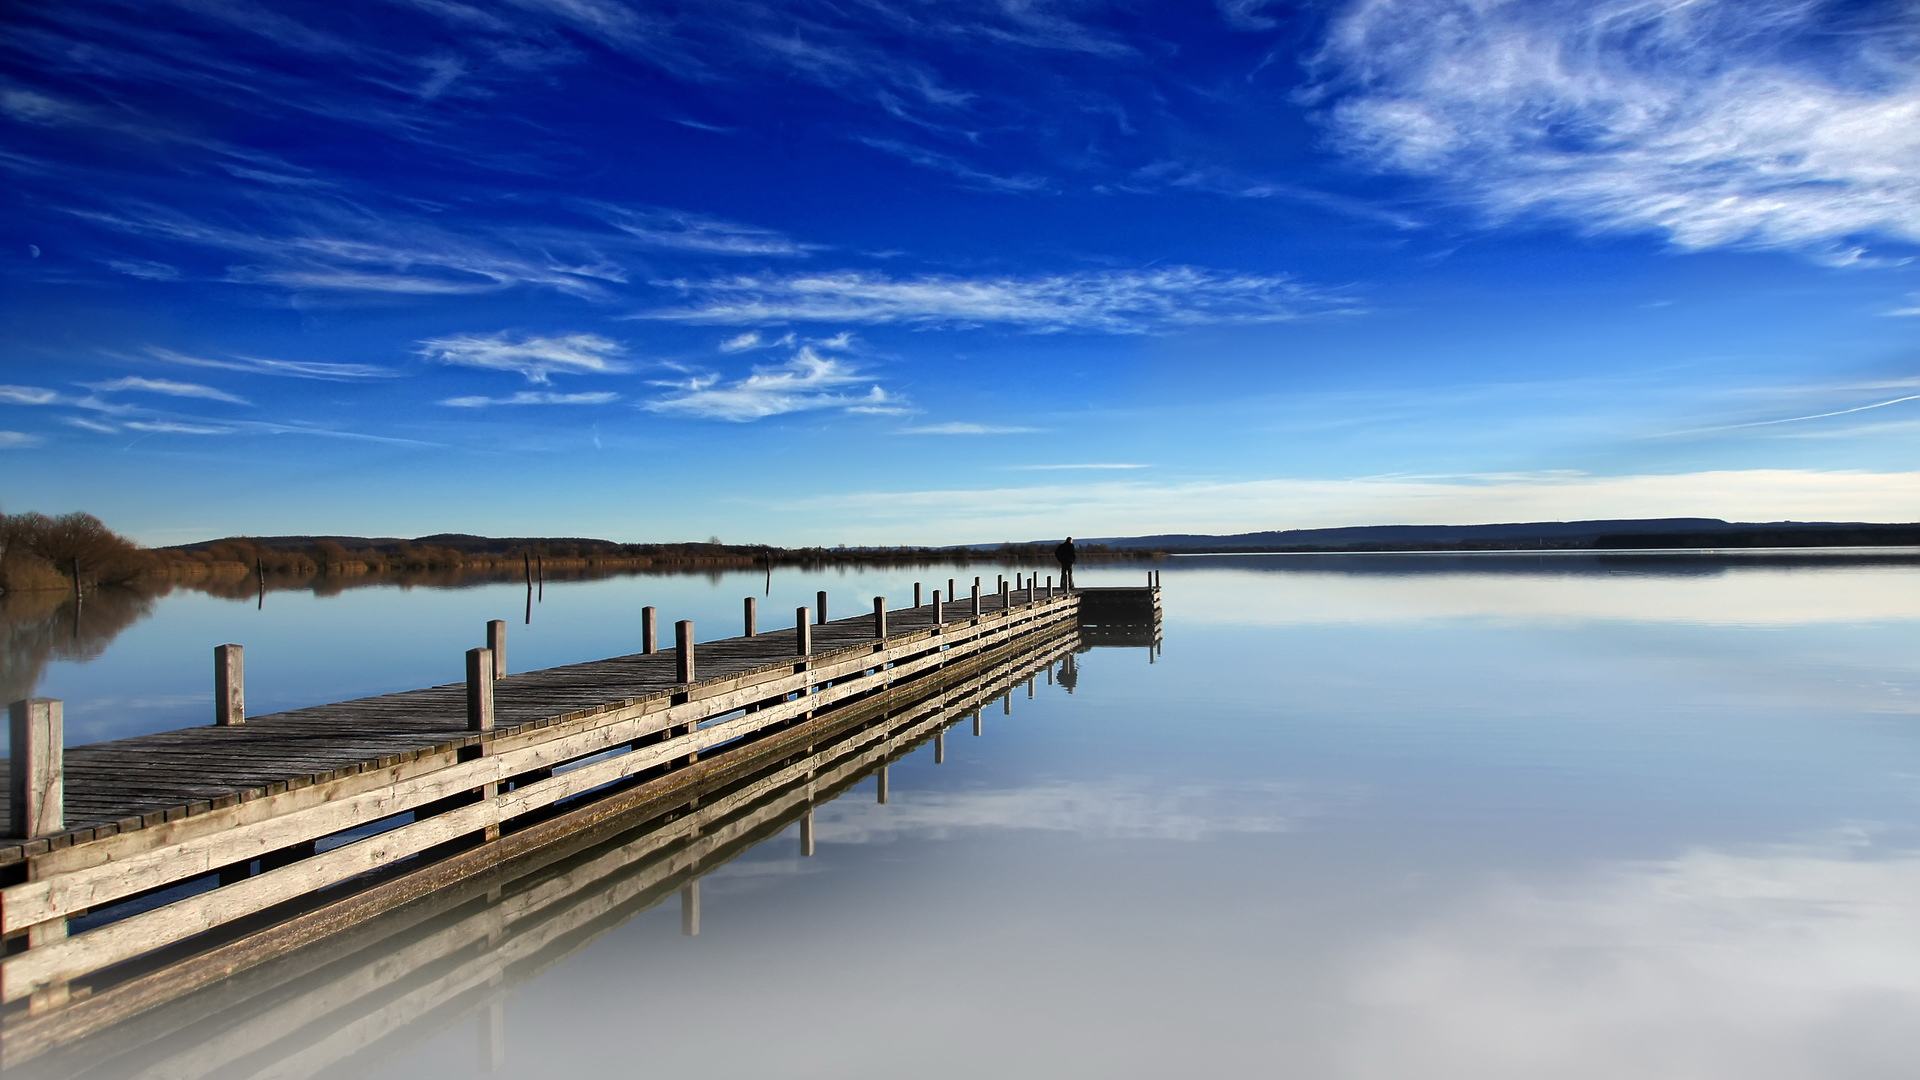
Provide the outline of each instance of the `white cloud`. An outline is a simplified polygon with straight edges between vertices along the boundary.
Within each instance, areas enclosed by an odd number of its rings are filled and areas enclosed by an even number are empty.
[[[246,399],[219,389],[200,384],[132,376],[127,376],[115,380],[85,384],[89,389],[101,393],[110,393],[127,391],[151,393],[176,397],[191,398],[243,405],[250,404]]]
[[[746,331],[722,341],[718,349],[724,353],[732,353],[750,350],[760,347],[762,343],[762,335],[757,331]]]
[[[595,405],[611,403],[619,399],[619,394],[608,391],[597,392],[563,393],[532,391],[522,391],[505,397],[465,396],[441,400],[440,405],[465,408],[479,408],[502,405],[510,406],[533,405]]]
[[[392,377],[399,374],[391,369],[371,364],[289,360],[244,356],[214,358],[189,355],[158,347],[150,347],[146,353],[153,358],[170,364],[284,377],[329,381],[349,381]]]
[[[1042,429],[1027,426],[995,425],[974,422],[950,421],[900,429],[898,433],[908,435],[953,436],[977,436],[1036,433]]]
[[[41,436],[10,430],[0,430],[0,450],[13,449],[24,449],[36,447],[43,444],[44,440]]]
[[[1884,24],[1834,27],[1829,7],[1808,0],[1362,0],[1334,23],[1319,59],[1334,129],[1351,152],[1384,168],[1432,176],[1495,219],[1538,214],[1597,232],[1655,232],[1684,249],[1739,247],[1795,249],[1830,262],[1866,264],[1862,243],[1871,237],[1920,244],[1920,28],[1889,13]]]
[[[869,376],[839,360],[818,355],[811,347],[802,346],[791,360],[778,366],[758,367],[744,378],[728,383],[710,375],[694,376],[680,384],[681,392],[646,403],[647,410],[737,422],[744,422],[797,412],[835,409],[863,413],[892,413],[904,407]],[[852,389],[863,384],[868,388],[862,393]]]
[[[1392,1038],[1345,1038],[1324,1072],[1367,1080],[1415,1075],[1507,1080],[1552,1076],[1560,1080],[1600,1080],[1636,1076],[1706,1076],[1772,1080],[1828,1075],[1900,1075],[1911,1062],[1911,1038],[1894,1019],[1920,1005],[1920,927],[1897,899],[1920,885],[1920,856],[1904,845],[1877,840],[1874,828],[1849,825],[1795,844],[1689,850],[1668,859],[1595,861],[1559,872],[1520,868],[1482,875],[1469,890],[1430,894],[1421,911],[1349,955],[1341,985],[1329,990],[1360,1017],[1358,1031],[1392,1031]]]
[[[1920,317],[1920,293],[1909,294],[1907,305],[1890,309],[1882,314],[1891,317]]]
[[[17,385],[0,385],[0,403],[27,405],[42,405],[55,404],[61,399],[57,392],[47,388]]]
[[[790,321],[938,325],[1001,324],[1038,332],[1142,333],[1182,326],[1233,323],[1267,323],[1358,311],[1357,305],[1339,291],[1308,285],[1286,275],[1236,274],[1185,266],[1149,270],[1084,272],[1028,277],[889,276],[860,271],[778,276],[740,276],[708,280],[666,282],[690,296],[688,305],[640,313],[639,318],[720,324]]]
[[[421,355],[444,364],[520,373],[534,384],[547,384],[553,374],[608,374],[628,370],[621,358],[625,348],[612,340],[586,332],[553,336],[522,336],[516,339],[504,332],[490,335],[459,335],[420,341]]]
[[[119,429],[112,424],[81,417],[69,417],[63,421],[67,424],[76,428],[102,434],[116,434]]]

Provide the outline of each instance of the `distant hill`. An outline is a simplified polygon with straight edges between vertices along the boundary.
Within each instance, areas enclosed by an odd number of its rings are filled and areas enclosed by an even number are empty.
[[[1708,547],[1896,545],[1920,544],[1920,524],[1805,522],[1740,523],[1708,518],[1664,518],[1505,523],[1476,525],[1396,525],[1265,531],[1226,535],[1178,534],[1091,538],[1086,542],[1119,550],[1159,550],[1185,552],[1454,550]]]

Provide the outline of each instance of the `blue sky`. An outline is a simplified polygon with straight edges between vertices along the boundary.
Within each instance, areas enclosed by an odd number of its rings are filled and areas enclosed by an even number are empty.
[[[284,532],[556,534],[788,543],[960,542],[1057,535],[1684,514],[1750,519],[1920,520],[1920,16],[1910,4],[1742,0],[1366,0],[1323,4],[868,0],[808,4],[417,0],[318,5],[176,0],[7,5],[0,27],[0,481],[5,509],[90,510],[148,543]]]

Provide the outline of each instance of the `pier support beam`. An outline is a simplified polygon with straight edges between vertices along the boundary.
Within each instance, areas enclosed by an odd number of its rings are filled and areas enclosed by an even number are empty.
[[[972,616],[976,621],[982,616],[982,605],[979,578],[976,578],[972,590]]]
[[[491,653],[493,676],[496,680],[507,676],[506,644],[507,623],[503,620],[492,620],[487,623],[486,634],[486,648]]]
[[[744,636],[749,638],[757,636],[757,598],[749,596],[744,598],[743,609]]]
[[[690,684],[696,680],[694,625],[693,620],[679,620],[675,625],[676,638],[675,651],[675,679],[677,683]]]
[[[922,593],[922,584],[917,581],[914,584],[913,601],[913,607],[917,609],[918,607],[923,606]]]
[[[486,648],[473,648],[466,652],[466,701],[468,730],[475,732],[491,731],[494,727],[494,661],[490,650]]]
[[[806,858],[815,855],[814,811],[812,806],[808,806],[802,813],[800,820],[800,839],[801,855]]]
[[[10,838],[27,839],[64,830],[63,738],[63,702],[55,698],[34,698],[13,702],[10,707]]]
[[[650,654],[658,650],[658,632],[657,609],[651,606],[647,606],[642,608],[642,653]]]
[[[878,804],[884,805],[888,802],[889,792],[889,775],[888,766],[882,764],[876,772],[877,781],[876,788],[876,798]]]
[[[933,621],[937,627],[944,623],[944,604],[942,593],[936,589],[933,594]]]
[[[828,594],[826,590],[819,590],[816,595],[817,617],[817,622],[824,625],[828,620]]]
[[[873,600],[873,625],[875,638],[884,641],[887,635],[887,618],[886,599],[881,596],[875,596]]]
[[[244,650],[241,645],[229,643],[215,646],[215,723],[219,726],[237,726],[243,724],[245,719],[244,684]]]
[[[492,732],[495,724],[494,701],[494,659],[489,648],[475,648],[467,651],[466,658],[468,730],[477,733]],[[484,740],[480,745],[463,749],[462,759],[482,758],[490,752],[491,746]],[[498,783],[486,783],[477,788],[476,797],[483,801],[494,799],[498,793]],[[480,836],[485,843],[497,840],[500,836],[498,823],[485,826]],[[263,859],[262,868],[267,869]]]

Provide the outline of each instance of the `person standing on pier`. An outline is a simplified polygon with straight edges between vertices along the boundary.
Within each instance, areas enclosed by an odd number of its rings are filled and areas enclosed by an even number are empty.
[[[1068,536],[1065,541],[1056,547],[1054,552],[1061,569],[1063,588],[1071,589],[1073,585],[1073,569],[1077,556],[1077,552],[1072,537]]]

